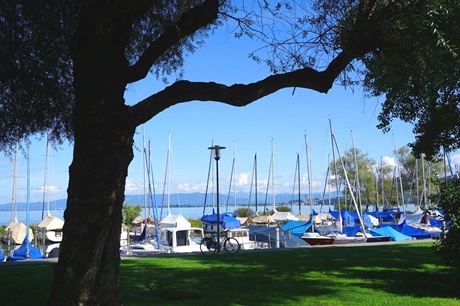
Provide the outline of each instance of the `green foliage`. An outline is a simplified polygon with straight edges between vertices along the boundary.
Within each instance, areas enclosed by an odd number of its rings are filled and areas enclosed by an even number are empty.
[[[286,206],[280,206],[276,208],[278,212],[289,212],[291,211],[290,207]]]
[[[191,223],[191,227],[203,228],[202,227],[202,223],[201,219],[191,218],[187,220]]]
[[[238,217],[245,218],[249,218],[254,216],[254,211],[252,209],[245,207],[239,207],[241,208],[237,208],[235,211],[238,215]]]
[[[29,224],[29,228],[31,229],[34,234],[34,236],[37,232],[38,224]]]
[[[55,1],[51,2],[31,2],[20,0],[16,1],[2,1],[0,5],[1,24],[0,39],[0,101],[0,149],[9,151],[19,139],[40,135],[49,134],[49,139],[54,143],[61,144],[64,140],[72,138],[71,118],[74,104],[72,83],[73,79],[71,70],[72,66],[67,44],[71,35],[71,31],[75,29],[77,16],[73,3]]]
[[[0,226],[0,236],[3,236],[6,226],[2,226],[4,225]]]
[[[459,32],[460,8],[460,1],[444,1],[407,1],[407,6],[394,14],[395,19],[392,26],[387,27],[382,38],[382,44],[373,52],[368,53],[364,58],[365,70],[364,86],[369,95],[374,96],[385,95],[385,100],[379,118],[379,127],[386,131],[390,129],[392,120],[396,118],[414,124],[415,142],[411,144],[417,157],[423,152],[429,157],[438,155],[442,149],[454,150],[459,148],[460,129],[458,119],[460,115],[459,83],[460,77],[460,57],[456,56],[454,51],[460,44]],[[443,8],[439,9],[441,2]],[[394,43],[403,41],[407,43]]]
[[[438,242],[435,247],[436,253],[444,259],[448,265],[460,270],[460,190],[460,179],[452,179],[446,182],[438,182],[438,186],[440,190],[439,194],[437,196],[433,196],[433,200],[436,200],[440,209],[444,210],[445,222],[448,227],[444,227]]]
[[[367,154],[355,148],[347,150],[342,157],[343,163],[349,181],[353,190],[357,190],[357,176],[358,174],[361,200],[364,205],[370,205],[371,203],[375,203],[376,186],[374,170],[376,163],[373,159],[369,158]],[[330,168],[332,171],[336,170],[339,181],[339,185],[342,186],[342,190],[348,199],[349,196],[349,189],[345,177],[344,168],[339,157],[337,160],[330,163]],[[359,198],[355,192],[355,200],[359,203]],[[349,207],[348,210],[355,210],[354,207]],[[335,185],[335,180],[328,183]],[[347,203],[352,202],[347,199]]]
[[[123,218],[123,223],[129,228],[131,228],[131,224],[134,219],[138,216],[139,216],[142,210],[142,208],[140,204],[133,206],[128,203],[124,203],[122,212]]]

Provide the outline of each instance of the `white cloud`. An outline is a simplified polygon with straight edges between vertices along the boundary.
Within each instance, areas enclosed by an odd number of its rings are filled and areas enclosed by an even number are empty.
[[[250,186],[252,179],[252,174],[250,173],[241,173],[237,175],[236,176],[236,187],[246,187]]]
[[[206,188],[206,184],[202,183],[197,184],[181,183],[177,185],[177,192],[182,193],[204,192],[205,192]]]
[[[397,165],[397,164],[394,158],[393,157],[385,156],[382,158],[382,162],[384,166],[391,166],[393,167]]]
[[[452,167],[454,168],[454,165],[460,165],[460,154],[456,154],[458,155],[454,155],[450,157]]]
[[[45,187],[43,186],[37,189],[36,189],[34,193],[43,193],[45,192],[49,194],[53,194],[60,193],[61,191],[61,189],[59,187],[55,186],[47,186]]]

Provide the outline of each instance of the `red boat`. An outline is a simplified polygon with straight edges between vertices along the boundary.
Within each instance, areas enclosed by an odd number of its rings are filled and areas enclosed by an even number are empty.
[[[314,232],[305,232],[301,237],[301,239],[305,241],[309,244],[313,246],[314,245],[329,245],[333,243],[334,241],[334,237],[328,236],[322,236],[318,233]]]

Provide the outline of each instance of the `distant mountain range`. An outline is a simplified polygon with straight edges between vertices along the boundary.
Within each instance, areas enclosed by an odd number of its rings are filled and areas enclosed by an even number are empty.
[[[196,193],[182,193],[178,194],[170,194],[170,207],[185,206],[201,206],[205,203],[212,203],[212,194]],[[277,205],[293,202],[297,203],[298,199],[298,195],[294,195],[287,193],[281,193],[275,195]],[[143,205],[144,201],[143,195],[125,195],[125,202],[134,205],[139,204]],[[249,193],[241,192],[236,194],[236,205],[247,205],[249,201]],[[50,201],[49,204],[50,209],[56,210],[54,209],[62,210],[66,208],[66,199],[59,199],[61,200]],[[231,204],[235,203],[233,196],[233,193],[231,196],[220,194],[219,199],[219,203],[222,205]],[[267,204],[273,204],[272,195],[267,196],[263,193],[258,193],[258,204],[264,204],[267,197]],[[155,201],[158,206],[167,206],[167,198],[161,194],[155,196]],[[31,210],[42,210],[43,202],[34,202],[29,204]],[[0,211],[11,211],[11,203],[6,203],[4,204],[0,204]],[[16,203],[16,209],[20,211],[22,210],[26,210],[26,203]],[[311,196],[317,200],[322,197],[322,193],[315,193]],[[251,204],[255,204],[255,195],[251,194]],[[306,195],[301,195],[302,201],[305,201]]]

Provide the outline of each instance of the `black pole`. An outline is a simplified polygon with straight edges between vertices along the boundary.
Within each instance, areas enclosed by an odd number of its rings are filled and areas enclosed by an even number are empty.
[[[212,147],[207,148],[215,151],[214,159],[216,160],[216,184],[217,204],[216,202],[217,208],[217,251],[219,252],[221,248],[220,247],[220,219],[219,198],[219,177],[218,166],[218,162],[220,158],[220,151],[221,149],[225,149],[227,147],[222,147],[218,145],[216,145]]]
[[[299,155],[297,152],[297,159],[298,181],[298,194],[299,210],[299,214],[301,214],[301,197],[300,180],[300,168]]]
[[[218,162],[219,158],[217,153],[215,157],[216,163],[216,183],[217,203],[217,222],[217,250],[218,252],[221,250],[220,243],[220,219],[219,200],[219,177]],[[219,148],[216,148],[216,152],[218,149]]]

